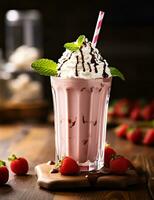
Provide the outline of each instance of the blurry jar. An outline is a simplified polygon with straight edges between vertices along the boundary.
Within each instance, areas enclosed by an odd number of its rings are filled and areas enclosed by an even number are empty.
[[[16,10],[9,10],[6,14],[5,20],[6,30],[6,35],[5,33],[6,39],[5,38],[6,48],[6,57],[8,61],[8,68],[12,68],[14,70],[30,70],[30,64],[35,60],[42,56],[42,38],[41,15],[39,11],[35,10],[20,11]]]

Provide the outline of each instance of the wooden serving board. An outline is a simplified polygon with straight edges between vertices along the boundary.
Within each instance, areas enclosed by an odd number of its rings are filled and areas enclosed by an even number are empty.
[[[83,172],[79,175],[75,176],[64,176],[59,173],[51,173],[50,171],[53,169],[54,165],[50,165],[46,163],[36,165],[35,170],[38,178],[37,182],[40,187],[51,190],[69,189],[82,188],[87,188],[94,187],[92,188],[112,189],[126,189],[128,186],[137,184],[142,181],[141,180],[135,170],[130,170],[131,172],[125,175],[121,175],[106,174],[96,177],[97,178],[93,181],[89,181],[91,180],[86,176],[88,172]]]

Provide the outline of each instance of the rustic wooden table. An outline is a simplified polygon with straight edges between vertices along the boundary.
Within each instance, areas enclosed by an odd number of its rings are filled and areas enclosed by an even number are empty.
[[[44,190],[39,188],[37,184],[37,178],[34,171],[34,167],[38,164],[50,160],[54,160],[54,131],[52,126],[46,125],[14,124],[16,125],[0,125],[0,159],[6,160],[9,155],[13,153],[28,158],[30,165],[30,170],[28,176],[16,176],[10,173],[8,184],[0,187],[0,200],[60,200],[76,200],[80,199],[91,200],[103,200],[101,199],[108,200],[130,200],[148,200],[152,198],[150,198],[146,184],[142,184],[137,186],[131,187],[127,190],[122,191],[120,190],[105,190],[93,191],[89,190],[85,191],[69,191],[53,192]],[[108,142],[120,153],[130,158],[138,154],[140,154],[144,157],[152,159],[153,153],[153,147],[147,147],[136,145],[131,144],[124,140],[121,140],[115,137],[111,130],[107,137]]]

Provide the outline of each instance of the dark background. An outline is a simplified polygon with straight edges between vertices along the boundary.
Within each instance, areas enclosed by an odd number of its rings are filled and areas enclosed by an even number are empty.
[[[30,0],[0,0],[0,46],[5,52],[5,46],[4,42],[5,38],[4,21],[4,17],[7,10],[12,9],[17,9],[21,10],[30,9],[38,9],[42,13],[43,21],[43,35],[44,57],[52,58],[53,60],[57,60],[61,55],[64,50],[63,45],[66,42],[75,40],[80,34],[84,34],[91,40],[92,38],[99,10],[102,10],[106,12],[104,21],[103,22],[103,27],[100,34],[98,45],[97,45],[104,58],[106,58],[110,65],[119,68],[124,74],[126,78],[125,82],[114,78],[112,90],[112,96],[117,98],[122,97],[136,98],[140,97],[147,98],[153,98],[154,84],[154,80],[153,76],[154,72],[154,55],[153,51],[154,39],[154,14],[153,1],[132,1],[124,0],[114,1],[116,0],[107,1],[103,0],[99,1],[95,0],[93,1],[89,0],[67,1],[46,0],[42,1]]]

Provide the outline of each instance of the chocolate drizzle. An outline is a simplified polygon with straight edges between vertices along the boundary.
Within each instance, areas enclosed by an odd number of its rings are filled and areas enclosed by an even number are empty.
[[[93,50],[90,44],[91,49],[90,53],[91,57],[91,63],[95,64],[94,65],[95,73],[98,73],[97,67],[96,66],[98,65],[95,59],[95,55],[93,54]]]
[[[82,53],[82,48],[80,49],[79,50],[81,54],[82,62],[83,71],[85,72],[84,60],[83,51]]]
[[[86,48],[87,44],[86,42],[85,42],[83,42],[83,46],[84,44]]]
[[[79,61],[78,56],[76,57],[77,61],[75,68],[75,75],[78,76],[78,72],[77,67]]]
[[[95,73],[98,73],[97,66],[96,68],[97,64],[96,62],[94,65],[95,71]]]
[[[91,65],[88,63],[87,63],[89,67],[89,72],[92,72]]]
[[[98,73],[99,71],[99,69],[102,65],[101,73],[102,71],[102,77],[104,78],[108,78],[109,76],[106,71],[107,65],[106,60],[103,59],[99,53],[99,51],[92,46],[91,42],[88,42],[88,40],[85,40],[83,43],[82,47],[76,53],[72,52],[67,52],[63,55],[61,61],[60,59],[58,67],[59,65],[58,72],[59,70],[58,77],[60,77],[63,75],[60,71],[63,66],[68,61],[71,59],[73,60],[72,62],[73,68],[75,66],[74,73],[77,78],[80,75],[78,71],[83,70],[83,72],[87,72]],[[87,56],[83,54],[87,52],[82,48],[84,48],[86,47],[88,48],[88,53],[86,53],[91,55],[86,57]],[[80,69],[80,64],[82,67],[82,69]],[[66,71],[65,67],[64,69],[64,73]],[[74,64],[74,59],[76,59],[75,63]],[[85,76],[90,74],[86,73]],[[85,75],[81,73],[83,76]],[[71,71],[72,69],[72,68],[70,69]],[[101,91],[101,90],[102,89],[98,90]],[[73,53],[73,57],[72,55]],[[90,49],[89,48],[90,46]],[[89,51],[90,50],[90,53]],[[63,58],[64,57],[66,58]],[[98,75],[99,77],[99,74]],[[95,75],[94,76],[95,78]]]
[[[64,64],[66,62],[70,59],[73,53],[73,51],[68,58],[62,62],[63,63],[59,66],[58,71],[62,69],[61,68]]]
[[[108,76],[108,74],[106,72],[106,62],[104,61],[103,60],[104,64],[103,72],[102,76],[105,78],[109,77]]]

